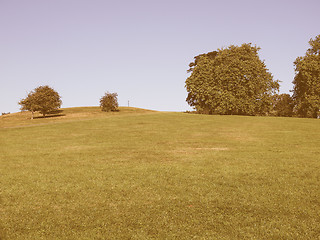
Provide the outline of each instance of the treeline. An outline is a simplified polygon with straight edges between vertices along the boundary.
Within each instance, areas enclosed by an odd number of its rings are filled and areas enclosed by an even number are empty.
[[[194,57],[194,62],[190,63],[188,72],[192,74],[187,78],[185,87],[186,87],[188,94],[186,101],[199,113],[209,114],[244,115],[294,116],[315,118],[320,116],[320,34],[316,38],[309,41],[310,47],[306,52],[305,56],[297,58],[294,63],[295,69],[295,77],[293,81],[294,87],[291,91],[293,95],[285,94],[279,94],[280,81],[274,80],[272,75],[268,70],[264,62],[259,59],[258,52],[261,48],[248,44],[243,44],[239,46],[232,45],[227,48],[221,49]]]
[[[306,52],[305,56],[298,57],[294,63],[295,69],[295,77],[293,81],[294,87],[291,91],[293,95],[285,94],[279,94],[280,81],[274,80],[272,75],[268,70],[264,62],[260,60],[258,55],[259,47],[248,44],[243,44],[239,46],[232,45],[227,48],[221,49],[194,57],[194,62],[190,63],[188,72],[192,73],[186,80],[185,86],[188,93],[186,101],[195,109],[197,113],[210,114],[282,116],[291,117],[293,116],[315,118],[320,117],[320,34],[316,38],[309,41],[310,47]],[[26,98],[22,99],[19,103],[21,106],[21,110],[27,110],[32,112],[32,119],[35,112],[39,112],[45,116],[60,108],[62,103],[60,95],[55,90],[48,86],[39,86],[29,93]],[[100,98],[100,106],[102,111],[118,111],[118,97],[117,93],[107,93]]]

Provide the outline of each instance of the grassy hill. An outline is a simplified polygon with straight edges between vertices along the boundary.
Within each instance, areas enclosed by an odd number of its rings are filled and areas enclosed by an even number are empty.
[[[31,112],[26,111],[0,116],[0,128],[17,127],[35,125],[51,123],[60,122],[79,120],[87,120],[99,118],[104,118],[112,116],[124,115],[133,114],[140,114],[156,112],[157,111],[148,110],[139,108],[125,107],[120,107],[120,112],[102,112],[100,107],[76,107],[74,108],[63,108],[54,113],[44,117],[40,113],[36,112],[34,118],[31,122]]]
[[[122,108],[118,113],[104,113],[95,108],[63,109],[59,116],[30,120],[28,113],[19,113],[0,117],[0,180],[1,184],[0,201],[0,239],[231,239],[317,239],[320,235],[319,225],[320,221],[320,121],[315,119],[227,116],[212,116],[177,113],[168,113],[129,108]]]

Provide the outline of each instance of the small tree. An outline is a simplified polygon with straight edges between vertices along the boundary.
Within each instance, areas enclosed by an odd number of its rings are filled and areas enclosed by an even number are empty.
[[[111,93],[107,92],[102,98],[101,96],[100,102],[100,106],[103,112],[104,111],[108,112],[111,111],[118,111],[118,98],[117,100],[118,94],[116,93]]]
[[[50,87],[46,85],[47,86],[40,86],[36,88],[28,94],[26,98],[25,98],[18,102],[21,106],[21,110],[27,110],[32,112],[32,118],[33,120],[34,112],[39,111],[45,118],[45,115],[50,113],[51,112],[60,108],[62,103],[61,98],[58,93],[53,89]]]

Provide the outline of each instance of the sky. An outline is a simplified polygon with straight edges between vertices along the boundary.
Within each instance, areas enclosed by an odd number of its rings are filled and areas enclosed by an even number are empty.
[[[118,93],[119,106],[129,106],[162,111],[179,111],[192,110],[185,101],[187,94],[185,87],[185,81],[188,76],[188,65],[197,55],[233,45],[240,45],[244,43],[251,43],[260,47],[259,56],[276,79],[281,81],[280,93],[288,93],[293,87],[292,82],[295,74],[293,62],[299,56],[303,56],[309,46],[308,41],[320,34],[320,0],[270,0],[266,1],[254,0],[199,0],[195,1],[182,0],[32,0],[0,0],[0,112],[19,112],[18,100],[26,97],[28,92],[41,85],[48,85],[56,90],[62,98],[62,107],[98,106],[99,100],[107,91]]]

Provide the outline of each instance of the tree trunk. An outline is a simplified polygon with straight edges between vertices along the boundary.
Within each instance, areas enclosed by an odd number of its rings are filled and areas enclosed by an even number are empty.
[[[34,119],[34,111],[31,111],[32,114],[31,119]]]

